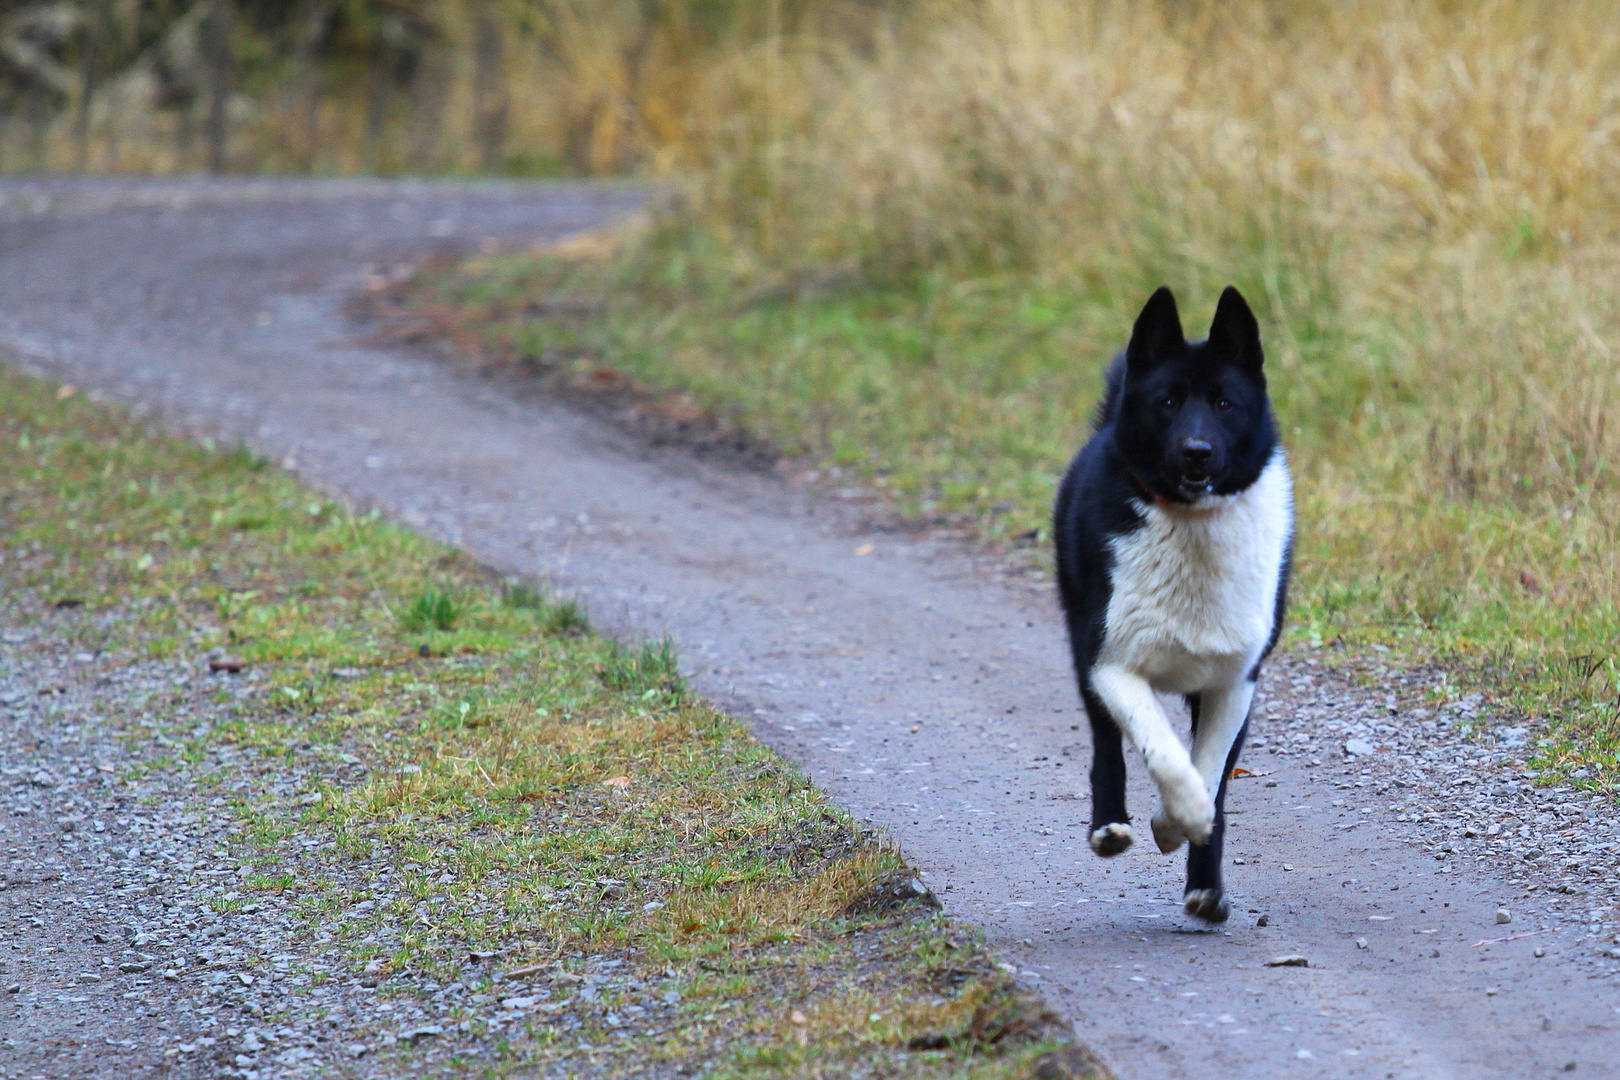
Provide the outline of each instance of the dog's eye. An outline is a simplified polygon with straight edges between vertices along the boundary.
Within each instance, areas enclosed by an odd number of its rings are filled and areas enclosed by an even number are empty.
[[[1229,411],[1233,406],[1231,400],[1224,398],[1219,398],[1215,404],[1215,408],[1221,412]]]
[[[1158,403],[1161,408],[1169,409],[1173,409],[1177,403],[1175,398],[1171,396],[1165,396],[1160,399]]]

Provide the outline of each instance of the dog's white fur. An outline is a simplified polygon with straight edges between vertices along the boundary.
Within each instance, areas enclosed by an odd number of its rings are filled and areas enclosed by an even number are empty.
[[[1214,800],[1231,747],[1247,719],[1255,687],[1248,677],[1271,639],[1281,566],[1293,529],[1292,483],[1284,456],[1279,448],[1251,487],[1230,496],[1206,496],[1189,506],[1140,503],[1144,526],[1113,541],[1114,563],[1103,644],[1090,674],[1091,685],[1142,756],[1161,796],[1162,812],[1151,821],[1160,851],[1174,851],[1184,839],[1205,843],[1214,827]],[[1190,755],[1177,736],[1157,696],[1201,693],[1200,721]]]

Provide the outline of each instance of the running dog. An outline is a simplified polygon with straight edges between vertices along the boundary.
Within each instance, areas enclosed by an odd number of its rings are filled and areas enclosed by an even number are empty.
[[[1093,731],[1091,848],[1105,858],[1124,852],[1135,840],[1127,810],[1122,735],[1137,748],[1160,795],[1161,809],[1150,821],[1154,839],[1165,854],[1190,841],[1184,902],[1188,913],[1213,924],[1228,919],[1221,874],[1226,783],[1241,751],[1261,662],[1278,640],[1291,564],[1293,521],[1291,480],[1268,399],[1258,323],[1239,291],[1229,287],[1221,295],[1206,341],[1185,341],[1173,294],[1162,286],[1150,297],[1135,323],[1128,346],[1110,367],[1094,433],[1069,466],[1056,499],[1054,532],[1059,585],[1079,688]],[[1191,753],[1181,743],[1159,699],[1160,694],[1183,696],[1191,715]]]

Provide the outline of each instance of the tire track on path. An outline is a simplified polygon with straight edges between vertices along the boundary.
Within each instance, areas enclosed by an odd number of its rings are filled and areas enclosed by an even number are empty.
[[[1581,1076],[1620,1076],[1620,988],[1590,940],[1614,920],[1612,876],[1574,893],[1527,901],[1504,861],[1445,862],[1400,834],[1393,809],[1349,830],[1335,792],[1431,799],[1414,765],[1312,754],[1342,722],[1382,705],[1327,682],[1301,657],[1278,663],[1264,685],[1255,758],[1274,774],[1233,791],[1233,922],[1208,933],[1179,914],[1180,862],[1139,851],[1103,864],[1084,843],[1086,744],[1053,602],[943,542],[874,532],[769,477],[736,474],[678,454],[655,454],[582,414],[460,379],[418,356],[365,346],[339,313],[345,296],[390,259],[556,237],[633,209],[640,197],[628,188],[503,184],[31,182],[0,183],[0,338],[29,367],[138,405],[183,431],[240,438],[315,484],[461,546],[505,572],[544,575],[586,599],[598,624],[678,638],[698,688],[737,711],[843,803],[894,834],[956,915],[980,924],[1124,1077],[1525,1077],[1559,1075],[1572,1060]],[[1546,934],[1474,950],[1471,942],[1499,936],[1494,909],[1511,901]],[[1280,953],[1306,954],[1310,968],[1265,968]],[[1153,806],[1138,777],[1131,808],[1141,816]]]

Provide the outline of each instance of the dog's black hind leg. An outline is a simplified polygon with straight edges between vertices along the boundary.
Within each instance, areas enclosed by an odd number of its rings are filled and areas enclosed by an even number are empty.
[[[1081,692],[1091,726],[1093,741],[1093,759],[1090,775],[1093,805],[1090,845],[1099,856],[1109,857],[1122,853],[1130,847],[1134,839],[1126,809],[1126,772],[1120,729],[1096,694],[1086,685]]]
[[[1187,882],[1184,897],[1185,908],[1188,913],[1212,924],[1225,923],[1231,911],[1223,893],[1222,870],[1225,822],[1224,804],[1232,770],[1236,767],[1248,727],[1246,721],[1229,751],[1215,799],[1215,820],[1208,843],[1189,845],[1187,865]],[[1197,716],[1196,695],[1190,695],[1188,700],[1196,730]]]

